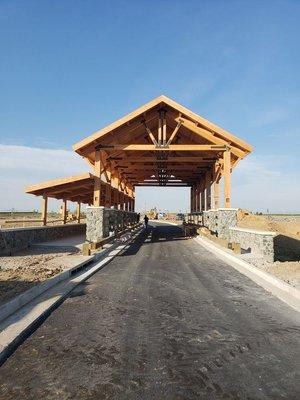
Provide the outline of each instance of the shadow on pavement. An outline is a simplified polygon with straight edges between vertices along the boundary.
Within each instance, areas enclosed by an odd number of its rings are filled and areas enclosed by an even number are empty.
[[[161,243],[170,241],[183,240],[187,240],[190,238],[185,237],[181,228],[182,227],[161,225],[158,226],[148,225],[148,228],[143,231],[131,244],[128,249],[127,249],[119,256],[131,256],[137,254],[142,245],[146,245],[160,242]]]

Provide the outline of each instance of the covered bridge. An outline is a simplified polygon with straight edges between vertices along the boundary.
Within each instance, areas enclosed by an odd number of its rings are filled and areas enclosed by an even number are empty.
[[[233,168],[252,151],[252,147],[246,142],[196,114],[165,96],[160,96],[106,127],[97,131],[74,145],[72,149],[86,160],[92,172],[78,176],[64,178],[31,186],[26,189],[27,193],[43,196],[43,207],[44,223],[47,210],[47,198],[51,197],[63,200],[65,209],[67,200],[83,203],[95,206],[105,206],[134,212],[135,186],[185,186],[191,188],[191,213],[220,207],[221,201],[219,190],[220,179],[224,178],[223,206],[228,209],[231,204],[231,194],[230,175]]]

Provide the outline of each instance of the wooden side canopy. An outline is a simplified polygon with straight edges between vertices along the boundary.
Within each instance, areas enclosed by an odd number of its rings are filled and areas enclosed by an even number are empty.
[[[87,203],[96,206],[105,205],[125,208],[122,196],[132,205],[127,208],[132,209],[134,202],[134,191],[136,186],[191,186],[191,211],[195,212],[205,209],[210,209],[213,195],[213,208],[219,208],[219,180],[224,178],[224,207],[230,207],[230,175],[233,168],[252,151],[252,146],[223,129],[196,114],[165,96],[160,96],[110,125],[98,131],[74,145],[73,149],[86,160],[92,169],[93,173],[32,186],[26,190],[29,193]]]

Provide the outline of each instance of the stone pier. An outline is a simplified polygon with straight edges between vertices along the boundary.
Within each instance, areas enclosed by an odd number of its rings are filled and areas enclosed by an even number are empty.
[[[86,241],[93,243],[97,243],[106,238],[113,236],[122,231],[130,227],[135,225],[137,222],[137,213],[133,212],[115,209],[111,208],[90,206],[86,210],[86,216],[87,218],[86,223],[87,227],[86,232]]]

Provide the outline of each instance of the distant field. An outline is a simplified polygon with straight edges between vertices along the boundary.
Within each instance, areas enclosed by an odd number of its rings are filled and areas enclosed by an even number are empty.
[[[296,214],[286,213],[282,214],[278,213],[279,214],[273,213],[269,214],[271,213],[267,214],[261,214],[264,216],[279,216],[294,217],[300,217],[300,214]]]
[[[37,212],[13,211],[15,212],[0,212],[0,229],[14,228],[31,227],[35,227],[42,226],[41,218],[42,218],[41,213]],[[58,225],[62,223],[62,217],[60,213],[55,212],[47,213],[47,225]],[[68,218],[68,222],[71,222],[75,220],[75,215],[69,212]],[[82,220],[86,217],[82,214]]]

